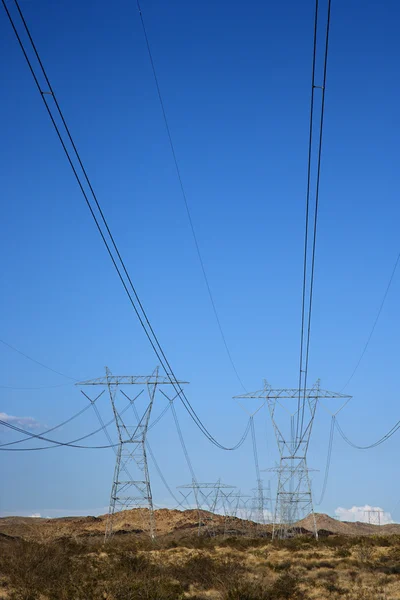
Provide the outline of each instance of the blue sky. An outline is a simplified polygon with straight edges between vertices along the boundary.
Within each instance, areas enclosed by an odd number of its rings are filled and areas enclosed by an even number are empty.
[[[210,284],[229,346],[248,390],[259,389],[265,376],[275,388],[297,385],[313,18],[314,2],[166,2],[145,0],[142,7],[180,167]],[[147,311],[177,375],[190,383],[187,394],[208,427],[224,444],[234,444],[245,427],[247,416],[231,399],[241,391],[224,350],[201,273],[173,163],[135,3],[33,2],[21,0],[21,5],[94,186]],[[111,266],[60,147],[4,12],[0,13],[0,76],[3,83],[1,120],[2,214],[0,225],[2,251],[1,338],[34,358],[78,380],[102,375],[105,364],[115,373],[150,373],[157,363]],[[399,250],[398,152],[399,112],[397,4],[335,0],[332,7],[310,369],[310,381],[320,377],[324,389],[340,390],[352,372],[368,336]],[[108,505],[114,459],[112,451],[56,449],[44,452],[2,453],[0,513],[93,512]],[[344,431],[359,444],[373,442],[397,421],[400,277],[397,273],[367,353],[347,390],[354,397],[340,418]],[[332,514],[337,507],[373,505],[392,512],[400,496],[400,485],[393,475],[397,437],[371,452],[353,451],[336,436],[327,495],[319,510]],[[2,382],[0,412],[34,419],[49,428],[84,407],[86,401],[69,380],[45,370],[0,344]],[[249,491],[255,483],[250,440],[236,453],[224,453],[209,445],[177,406],[198,480],[222,479]],[[151,445],[172,488],[190,480],[170,414],[150,434]],[[317,500],[322,486],[330,422],[323,408],[317,414],[309,458],[310,466],[319,469],[312,482]],[[272,467],[277,459],[271,427],[264,408],[256,422],[261,468]],[[98,427],[94,414],[90,412],[58,433],[59,439],[71,439]],[[156,504],[173,504],[152,469]],[[106,419],[111,412],[105,400],[98,406]],[[6,431],[0,432],[1,441],[15,439]],[[391,515],[400,520],[400,504]],[[105,443],[99,434],[92,443]]]

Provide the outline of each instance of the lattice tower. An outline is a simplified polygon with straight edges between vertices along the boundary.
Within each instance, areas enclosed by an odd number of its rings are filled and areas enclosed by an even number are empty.
[[[307,465],[307,455],[316,409],[320,398],[348,399],[349,396],[321,390],[319,380],[311,389],[273,389],[266,381],[262,390],[241,395],[234,398],[257,399],[266,399],[280,455],[279,467],[270,470],[278,472],[278,481],[273,523],[273,537],[284,538],[292,537],[303,531],[298,522],[309,515],[313,534],[317,539],[318,535],[313,505],[310,477],[310,470]],[[283,420],[278,414],[278,408],[290,418]],[[297,400],[297,410],[290,409],[290,403]]]
[[[226,528],[226,521],[229,514],[229,511],[236,487],[230,485],[224,484],[219,480],[214,483],[202,483],[192,480],[192,483],[178,486],[179,490],[186,502],[190,503],[190,499],[193,495],[198,512],[199,520],[198,533],[213,536],[221,532],[221,528],[218,525],[218,515],[224,516],[224,533]],[[182,490],[190,490],[190,492],[182,492]]]
[[[158,366],[150,376],[114,376],[106,367],[106,376],[80,383],[83,386],[105,386],[108,390],[117,430],[119,443],[117,451],[105,537],[105,541],[113,535],[116,514],[125,510],[138,509],[137,516],[141,517],[143,531],[147,532],[153,540],[156,534],[152,493],[146,451],[146,439],[150,417],[157,390],[160,386],[171,385],[182,385],[187,382],[179,382],[159,375]],[[124,393],[129,400],[138,418],[135,426],[129,423],[130,418],[123,416],[117,405],[117,396],[118,388],[128,385],[135,385],[141,387],[139,393],[131,399]],[[149,401],[142,415],[138,415],[137,400],[146,388]]]

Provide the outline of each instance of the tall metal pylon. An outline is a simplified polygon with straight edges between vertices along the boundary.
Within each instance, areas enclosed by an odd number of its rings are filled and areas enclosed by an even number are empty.
[[[158,386],[168,385],[181,385],[188,382],[179,382],[167,377],[160,376],[158,366],[150,376],[114,376],[106,366],[106,377],[86,381],[79,384],[83,386],[96,385],[106,386],[108,390],[117,430],[119,443],[117,451],[105,536],[105,541],[113,535],[115,513],[122,511],[136,508],[145,509],[145,517],[146,525],[142,528],[147,530],[152,540],[156,535],[153,500],[146,451],[146,441],[150,418]],[[138,385],[142,388],[136,396],[129,399],[136,415],[138,414],[135,403],[146,387],[148,394],[148,403],[141,417],[137,419],[137,425],[128,425],[122,414],[118,409],[116,399],[118,387],[127,385]],[[124,397],[128,397],[123,391]]]
[[[273,389],[265,380],[263,389],[238,396],[235,398],[266,399],[278,447],[280,458],[279,466],[269,470],[278,472],[278,481],[273,524],[273,537],[284,538],[292,537],[301,532],[301,525],[299,521],[310,516],[313,535],[318,539],[318,534],[314,511],[310,478],[309,474],[310,470],[307,465],[307,456],[317,404],[320,399],[350,399],[347,395],[321,390],[319,379],[311,389]],[[285,424],[278,418],[277,407],[288,414],[290,418]],[[296,411],[292,411],[287,405],[288,401],[300,399],[302,400]]]

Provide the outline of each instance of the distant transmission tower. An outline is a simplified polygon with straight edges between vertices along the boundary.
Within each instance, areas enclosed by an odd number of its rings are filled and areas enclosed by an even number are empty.
[[[107,387],[117,428],[119,442],[116,459],[105,537],[106,541],[113,533],[115,514],[121,511],[140,508],[146,511],[147,529],[151,538],[155,538],[155,531],[154,510],[146,450],[146,438],[152,409],[157,389],[160,386],[177,384],[181,385],[187,382],[180,382],[159,375],[158,366],[150,376],[113,376],[107,367],[105,377],[86,381],[79,384],[83,386],[98,385]],[[145,410],[136,425],[126,424],[122,411],[118,410],[116,399],[118,388],[127,385],[136,385],[142,388],[134,398],[128,398],[137,415],[135,402],[147,387],[149,401]],[[122,392],[127,399],[126,393]]]
[[[224,484],[219,480],[214,483],[202,483],[192,480],[192,483],[178,486],[180,492],[187,502],[190,494],[182,492],[180,490],[189,490],[193,493],[199,516],[199,527],[198,534],[205,533],[209,535],[219,534],[216,515],[220,515],[224,517],[224,533],[227,527],[226,522],[230,515],[230,509],[236,488],[235,486]]]
[[[375,510],[371,509],[369,510],[365,510],[364,512],[364,516],[369,524],[374,525],[380,526],[381,524],[381,517],[384,511],[380,510]]]
[[[270,483],[265,489],[263,486],[263,482],[260,478],[257,482],[257,488],[252,488],[253,494],[252,502],[253,508],[253,514],[252,518],[256,523],[260,525],[264,525],[272,522],[272,503]]]
[[[302,531],[299,521],[307,516],[311,517],[313,534],[317,539],[318,535],[313,505],[310,478],[307,463],[307,454],[318,400],[331,398],[338,399],[346,399],[350,397],[337,393],[321,390],[319,381],[310,389],[273,389],[266,381],[263,390],[238,396],[235,398],[258,399],[266,399],[277,442],[280,458],[279,467],[270,470],[278,472],[278,482],[273,524],[273,537],[284,538],[292,537]],[[277,407],[289,413],[291,422],[286,422],[286,429],[278,414]],[[301,398],[296,411],[292,412],[286,405],[288,400],[297,400]]]

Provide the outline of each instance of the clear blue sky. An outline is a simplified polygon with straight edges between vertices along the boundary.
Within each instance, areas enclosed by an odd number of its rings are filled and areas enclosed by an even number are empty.
[[[250,390],[260,389],[265,376],[275,388],[297,386],[313,15],[314,2],[198,2],[143,0],[142,7],[176,150],[203,257],[227,340],[245,385]],[[230,398],[241,391],[226,356],[207,295],[176,176],[135,2],[20,2],[93,183],[149,315],[177,375],[191,383],[187,394],[205,422],[222,443],[233,444],[243,431],[247,416]],[[102,246],[3,10],[0,19],[2,213],[0,223],[2,287],[0,337],[38,360],[78,379],[101,376],[106,364],[115,373],[150,373],[157,364]],[[372,325],[398,252],[399,195],[398,156],[400,84],[398,76],[400,8],[393,0],[384,3],[333,0],[328,72],[313,324],[309,380],[320,378],[325,389],[340,390],[353,370]],[[108,505],[114,460],[113,452],[58,449],[32,453],[1,453],[0,513],[94,512]],[[400,276],[398,272],[367,354],[347,390],[354,398],[340,420],[345,432],[358,443],[377,440],[398,419],[399,299]],[[332,514],[337,507],[370,504],[392,510],[400,497],[400,483],[396,476],[398,436],[371,452],[351,451],[337,435],[327,496],[319,510]],[[0,344],[1,394],[0,413],[34,418],[45,427],[54,425],[86,405],[83,397],[68,380],[43,369]],[[255,485],[250,440],[235,454],[214,449],[179,410],[191,457],[199,480],[222,479],[247,491]],[[190,480],[170,415],[150,435],[150,442],[172,488]],[[317,500],[322,484],[329,430],[329,415],[319,410],[308,461],[317,470],[313,485]],[[272,467],[278,457],[265,409],[257,422],[261,468]],[[87,412],[82,419],[56,434],[65,441],[96,428],[95,414]],[[152,468],[155,503],[173,505]],[[105,400],[98,406],[106,419],[110,409]],[[0,431],[1,442],[12,440],[10,432]],[[392,515],[400,520],[400,505]],[[99,434],[92,442],[105,443]]]

